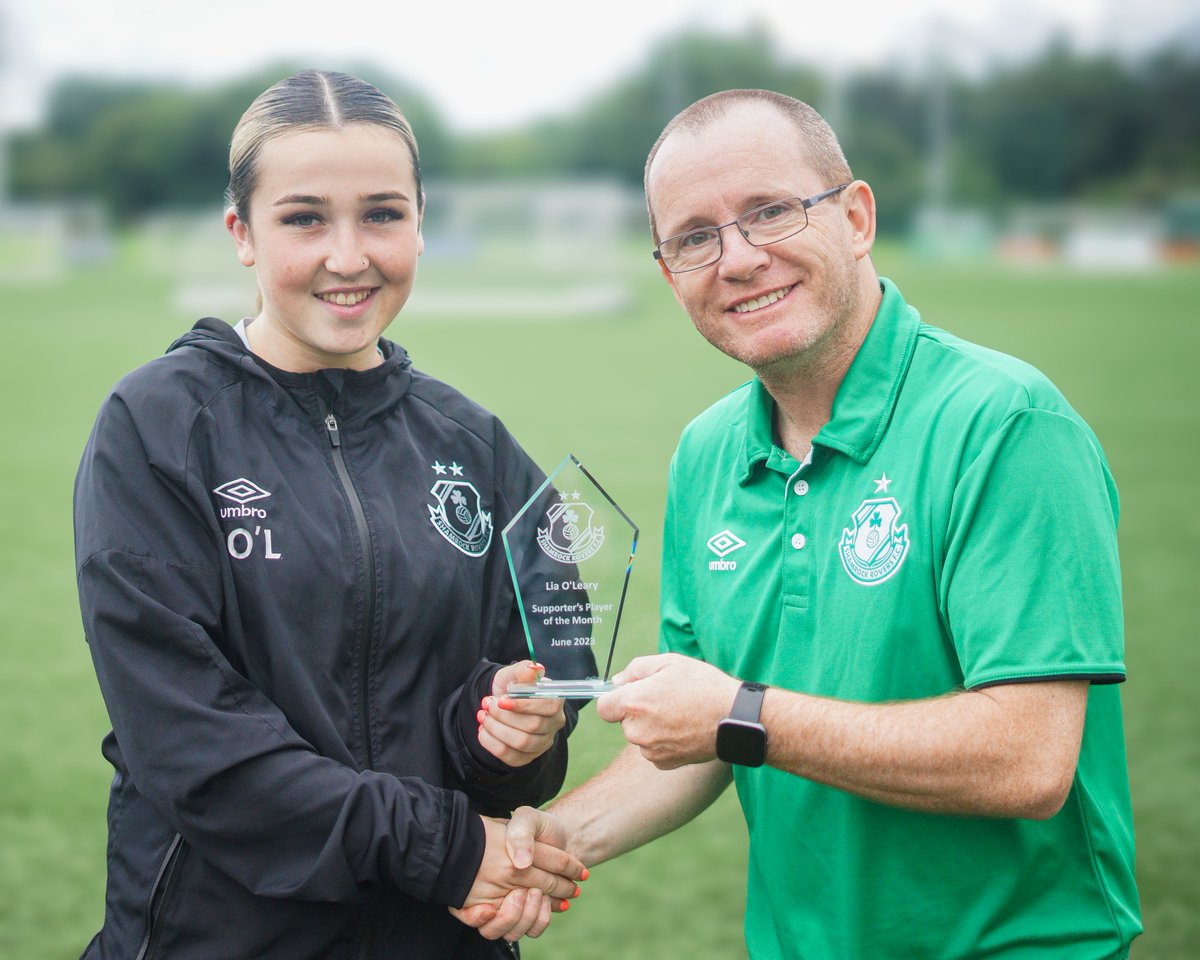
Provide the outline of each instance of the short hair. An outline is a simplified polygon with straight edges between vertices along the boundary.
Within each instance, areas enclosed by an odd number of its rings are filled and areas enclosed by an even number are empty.
[[[247,222],[249,200],[257,184],[259,155],[264,144],[277,137],[302,130],[339,129],[351,124],[379,126],[398,134],[409,151],[417,193],[416,203],[419,211],[423,205],[418,147],[411,126],[395,103],[375,86],[348,74],[327,71],[307,70],[279,81],[258,96],[241,117],[232,136],[229,159],[230,180],[226,192],[226,202],[234,207],[240,220]]]
[[[644,187],[652,235],[655,241],[659,239],[649,194],[649,177],[652,164],[661,146],[671,134],[680,130],[697,132],[728,115],[741,105],[762,104],[772,107],[794,125],[800,136],[805,162],[830,186],[851,182],[853,176],[836,135],[822,116],[810,105],[793,97],[770,90],[749,88],[725,90],[706,96],[680,111],[664,128],[649,152],[644,171]]]

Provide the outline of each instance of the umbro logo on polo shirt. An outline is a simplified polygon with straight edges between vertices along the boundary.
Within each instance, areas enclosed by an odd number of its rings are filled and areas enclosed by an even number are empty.
[[[709,561],[709,571],[731,571],[736,569],[737,565],[736,561],[724,559],[731,553],[746,545],[744,541],[730,530],[726,529],[710,537],[707,543],[708,548],[720,559]]]

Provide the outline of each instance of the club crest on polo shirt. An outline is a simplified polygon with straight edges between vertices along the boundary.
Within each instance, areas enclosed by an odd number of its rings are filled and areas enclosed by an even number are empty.
[[[858,583],[871,586],[884,582],[896,572],[904,561],[909,548],[908,527],[897,523],[901,510],[895,498],[864,499],[853,515],[852,526],[844,529],[839,545],[839,553],[846,572]]]
[[[466,555],[478,557],[486,553],[491,541],[493,528],[492,515],[482,510],[480,494],[473,484],[464,479],[453,479],[463,476],[464,469],[455,462],[447,466],[436,460],[432,467],[436,475],[445,476],[449,469],[451,478],[438,480],[430,490],[435,502],[427,506],[432,524],[445,540]]]

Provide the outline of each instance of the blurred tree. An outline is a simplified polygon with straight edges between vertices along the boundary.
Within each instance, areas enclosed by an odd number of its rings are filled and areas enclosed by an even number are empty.
[[[811,102],[825,89],[816,72],[783,61],[767,28],[755,25],[740,35],[717,35],[693,29],[660,42],[650,53],[645,64],[629,76],[573,111],[569,117],[543,121],[525,131],[469,138],[455,164],[455,172],[474,175],[495,174],[526,176],[555,172],[560,175],[603,175],[616,177],[632,185],[640,185],[647,153],[665,124],[688,103],[722,89],[766,86]]]
[[[885,232],[905,226],[924,197],[924,140],[926,105],[921,91],[884,74],[866,74],[850,80],[845,96],[846,128],[838,134],[854,175],[870,183],[876,196],[880,230]]]
[[[646,153],[666,122],[684,105],[719,89],[768,86],[830,111],[856,174],[871,182],[879,198],[882,230],[900,230],[930,192],[932,96],[927,88],[885,72],[843,77],[835,87],[815,71],[781,57],[769,28],[755,25],[734,36],[691,30],[661,40],[642,65],[566,115],[546,118],[519,128],[482,135],[452,136],[427,96],[368,65],[345,67],[389,93],[409,118],[419,139],[424,175],[538,177],[601,175],[640,185]],[[1061,40],[1029,61],[999,69],[974,81],[942,75],[947,141],[935,159],[946,166],[949,202],[981,204],[1013,199],[1065,199],[1133,192],[1154,200],[1184,185],[1200,186],[1200,113],[1194,106],[1200,83],[1200,53],[1180,47],[1135,64],[1107,55],[1075,56]],[[222,195],[229,136],[240,115],[259,91],[301,67],[281,64],[211,89],[71,77],[57,84],[44,128],[12,138],[10,164],[13,193],[20,197],[99,196],[123,219],[167,205],[218,203]]]
[[[978,145],[978,156],[988,158],[1000,186],[1011,197],[1046,199],[1080,196],[1092,182],[1132,173],[1145,149],[1147,128],[1146,91],[1134,73],[1111,55],[1077,57],[1060,40],[1034,62],[1005,70],[979,84],[965,103],[963,135]]]
[[[1149,61],[1143,75],[1145,90],[1143,107],[1147,115],[1147,135],[1141,170],[1148,192],[1157,196],[1170,188],[1184,186],[1193,190],[1200,189],[1200,111],[1197,107],[1197,95],[1200,91],[1200,57],[1193,55],[1189,58],[1181,48],[1166,49]]]
[[[214,88],[196,89],[176,84],[112,81],[74,77],[61,80],[51,95],[46,123],[41,130],[14,136],[12,143],[12,177],[15,189],[25,198],[43,198],[98,196],[118,219],[124,220],[169,206],[210,206],[221,202],[226,184],[229,141],[235,125],[254,97],[274,82],[303,68],[282,64]],[[449,152],[449,136],[426,97],[367,68],[358,74],[381,87],[399,103],[418,135],[424,172],[444,170]]]

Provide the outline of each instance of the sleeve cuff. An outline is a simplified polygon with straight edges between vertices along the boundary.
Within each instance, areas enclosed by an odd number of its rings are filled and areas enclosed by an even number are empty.
[[[485,831],[481,818],[470,807],[463,795],[457,795],[450,832],[451,839],[442,868],[430,894],[430,901],[447,906],[462,907],[481,866],[486,844]]]

